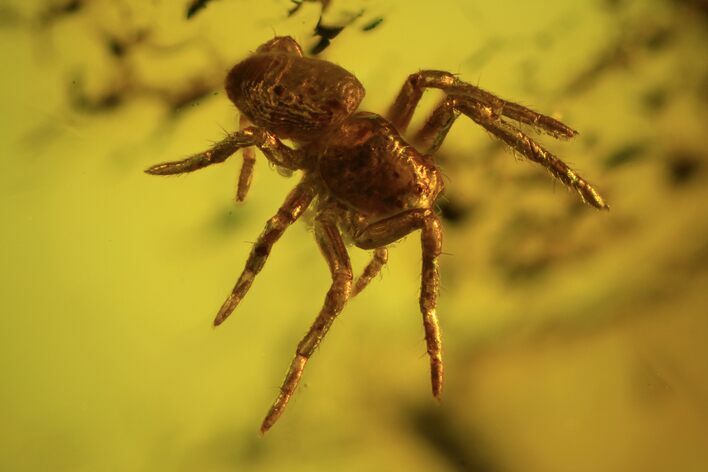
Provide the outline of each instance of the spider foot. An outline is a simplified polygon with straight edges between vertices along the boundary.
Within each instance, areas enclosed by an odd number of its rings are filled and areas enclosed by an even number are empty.
[[[213,324],[215,327],[221,324],[228,318],[238,305],[243,297],[232,293],[223,304],[216,316],[213,322]],[[238,291],[242,291],[245,292],[246,290],[242,289]]]
[[[261,434],[264,434],[272,427],[282,414],[286,406],[297,386],[302,375],[307,359],[303,354],[297,354],[293,360],[284,381],[279,394],[263,421],[260,430]]]

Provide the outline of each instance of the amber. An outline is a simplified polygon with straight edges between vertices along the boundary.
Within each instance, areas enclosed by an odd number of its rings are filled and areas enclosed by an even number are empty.
[[[235,65],[226,77],[226,93],[241,113],[241,130],[231,134],[208,150],[180,161],[157,164],[146,172],[161,175],[190,172],[225,160],[239,149],[244,149],[244,159],[236,199],[242,201],[247,195],[253,169],[253,145],[259,148],[270,162],[287,171],[302,171],[302,177],[275,215],[269,219],[251,251],[242,274],[213,322],[218,326],[234,311],[263,267],[276,241],[311,206],[314,213],[314,235],[330,270],[332,281],[319,315],[298,345],[280,392],[260,427],[263,433],[275,424],[297,387],[306,364],[349,299],[362,291],[388,261],[386,246],[420,229],[422,258],[420,306],[430,367],[433,396],[440,398],[443,385],[442,339],[436,311],[440,280],[438,259],[442,252],[442,226],[434,208],[444,185],[433,156],[460,114],[464,114],[522,156],[545,167],[555,178],[578,193],[582,200],[599,209],[609,208],[597,191],[575,171],[523,132],[519,126],[529,126],[554,138],[572,138],[578,133],[562,122],[501,98],[460,80],[449,72],[425,70],[409,75],[386,117],[358,110],[365,89],[352,73],[330,62],[303,57],[299,44],[290,37],[277,37],[260,46],[254,54]],[[447,94],[409,144],[404,136],[422,94],[428,88],[438,88]],[[346,243],[373,250],[373,257],[359,278],[354,280]],[[280,140],[291,139],[297,146],[293,149]]]

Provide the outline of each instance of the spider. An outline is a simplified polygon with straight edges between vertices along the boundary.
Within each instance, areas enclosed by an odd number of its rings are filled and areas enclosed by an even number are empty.
[[[314,236],[328,265],[332,281],[321,311],[299,344],[278,395],[260,427],[263,434],[278,420],[300,381],[305,366],[348,300],[360,293],[379,272],[388,259],[387,246],[420,229],[422,250],[422,278],[419,302],[422,315],[434,397],[440,398],[443,384],[441,333],[436,313],[439,285],[439,263],[442,241],[441,222],[433,207],[444,186],[433,156],[461,112],[524,157],[545,167],[553,176],[578,193],[584,201],[599,209],[609,209],[599,193],[573,170],[509,121],[522,123],[556,138],[571,138],[578,133],[557,120],[495,96],[444,71],[422,70],[409,76],[386,116],[357,110],[366,90],[353,74],[332,62],[304,57],[300,46],[292,37],[275,37],[231,69],[224,84],[228,96],[240,112],[240,129],[208,149],[183,160],[158,164],[146,169],[148,174],[164,175],[190,172],[224,161],[239,149],[244,149],[236,199],[242,202],[250,186],[256,147],[278,168],[302,172],[302,177],[255,242],[240,277],[215,318],[214,325],[220,325],[240,303],[264,265],[275,243],[309,206],[314,210]],[[442,89],[446,96],[413,138],[414,147],[402,137],[426,88]],[[358,278],[354,279],[346,244],[373,251],[373,257]],[[297,147],[288,147],[281,139],[290,139]]]

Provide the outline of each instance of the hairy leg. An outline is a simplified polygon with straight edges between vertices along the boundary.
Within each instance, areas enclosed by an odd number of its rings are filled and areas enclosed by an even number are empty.
[[[441,253],[442,241],[442,232],[439,218],[430,210],[412,210],[386,219],[371,225],[355,236],[355,245],[364,248],[369,248],[387,245],[418,229],[421,229],[422,260],[421,290],[419,303],[423,318],[427,351],[430,359],[432,391],[436,399],[441,397],[443,382],[443,370],[441,332],[436,313],[436,308],[439,289],[439,269],[438,258]]]
[[[386,248],[379,248],[375,249],[371,260],[364,269],[361,275],[357,278],[353,288],[351,296],[352,298],[357,295],[366,288],[373,278],[375,278],[379,273],[381,269],[386,263],[388,259],[388,252]]]
[[[424,70],[410,75],[406,80],[394,103],[389,110],[387,117],[403,135],[406,131],[419,101],[426,88],[434,88],[442,90],[447,94],[463,96],[492,109],[496,116],[505,116],[509,118],[529,125],[556,138],[569,138],[575,136],[577,132],[559,121],[518,104],[504,100],[484,90],[460,80],[449,72],[432,70]]]
[[[609,210],[609,207],[599,193],[594,189],[592,185],[581,177],[561,160],[514,126],[503,120],[494,118],[490,113],[489,109],[478,104],[471,104],[463,102],[461,108],[462,112],[486,129],[496,137],[501,140],[528,159],[545,167],[550,173],[564,184],[576,191],[585,202],[599,209]]]
[[[262,128],[250,127],[231,134],[207,150],[179,161],[168,162],[155,165],[147,169],[146,173],[157,175],[167,175],[191,172],[224,161],[239,149],[253,146],[257,146],[271,162],[278,166],[293,170],[301,169],[303,165],[301,154],[285,145],[272,133]]]
[[[415,137],[416,142],[429,146],[428,153],[433,153],[439,148],[458,115],[462,112],[528,159],[544,166],[557,178],[566,185],[578,192],[584,201],[600,209],[609,208],[597,191],[566,164],[510,123],[504,120],[504,117],[529,125],[556,138],[569,138],[575,136],[577,132],[561,122],[517,104],[503,100],[484,90],[459,80],[452,74],[442,71],[427,70],[409,75],[389,113],[389,118],[402,133],[407,129],[415,109],[426,88],[437,88],[449,94],[433,112],[428,120]]]
[[[218,326],[230,315],[246,294],[251,286],[254,279],[263,267],[275,242],[279,239],[287,228],[301,216],[314,197],[314,190],[309,182],[303,180],[292,190],[276,214],[266,224],[265,228],[252,248],[244,269],[231,293],[220,309],[214,321],[214,325]]]
[[[332,283],[326,296],[324,304],[317,318],[296,348],[296,354],[291,364],[281,387],[279,394],[262,423],[261,432],[264,433],[271,428],[281,415],[289,400],[296,389],[307,361],[312,355],[328,331],[336,316],[340,313],[351,293],[352,285],[352,272],[349,258],[338,228],[333,223],[317,220],[315,227],[315,234],[319,247],[329,266],[332,278]]]
[[[506,121],[495,117],[489,108],[462,100],[459,105],[461,112],[482,126],[488,131],[527,159],[543,166],[556,178],[568,187],[576,191],[583,201],[599,209],[606,210],[610,208],[599,193],[594,189],[592,185],[580,176],[565,163],[520,130]]]
[[[466,97],[450,95],[434,110],[428,120],[416,134],[414,138],[415,143],[422,146],[428,146],[427,153],[432,154],[439,148],[455,120],[461,112],[483,127],[489,132],[526,158],[545,167],[550,173],[564,184],[576,191],[585,202],[599,209],[609,209],[608,205],[592,185],[581,177],[565,163],[520,130],[502,118],[494,114],[492,109]]]

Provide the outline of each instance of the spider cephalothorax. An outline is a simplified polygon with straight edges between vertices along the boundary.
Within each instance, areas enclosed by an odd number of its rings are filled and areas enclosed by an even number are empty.
[[[422,256],[422,277],[420,302],[431,369],[433,395],[441,396],[443,375],[440,332],[436,312],[439,281],[438,262],[442,240],[441,224],[433,206],[444,185],[432,156],[461,112],[526,158],[542,165],[564,184],[577,191],[582,199],[600,210],[609,208],[592,186],[508,120],[528,125],[555,138],[570,138],[578,133],[559,121],[493,95],[442,71],[421,71],[410,75],[385,118],[373,113],[356,111],[364,95],[364,87],[350,72],[330,62],[303,57],[300,46],[291,37],[277,37],[260,46],[255,53],[233,67],[226,80],[226,92],[241,113],[241,130],[231,134],[208,150],[183,160],[155,165],[146,171],[151,174],[166,175],[193,171],[227,159],[239,149],[245,149],[236,199],[244,200],[250,184],[254,159],[253,146],[257,146],[271,162],[285,169],[302,171],[302,177],[255,243],[241,276],[217,315],[215,325],[222,323],[241,301],[264,264],[273,246],[289,225],[296,221],[314,200],[314,234],[332,274],[332,282],[319,315],[297,347],[296,353],[278,396],[261,426],[263,433],[275,423],[296,388],[305,365],[348,300],[364,289],[387,261],[386,246],[416,230],[421,230]],[[416,148],[402,138],[425,88],[438,88],[447,94],[412,140]],[[345,241],[364,249],[374,249],[373,258],[361,275],[354,281]],[[296,143],[295,150],[280,142],[286,138]]]

